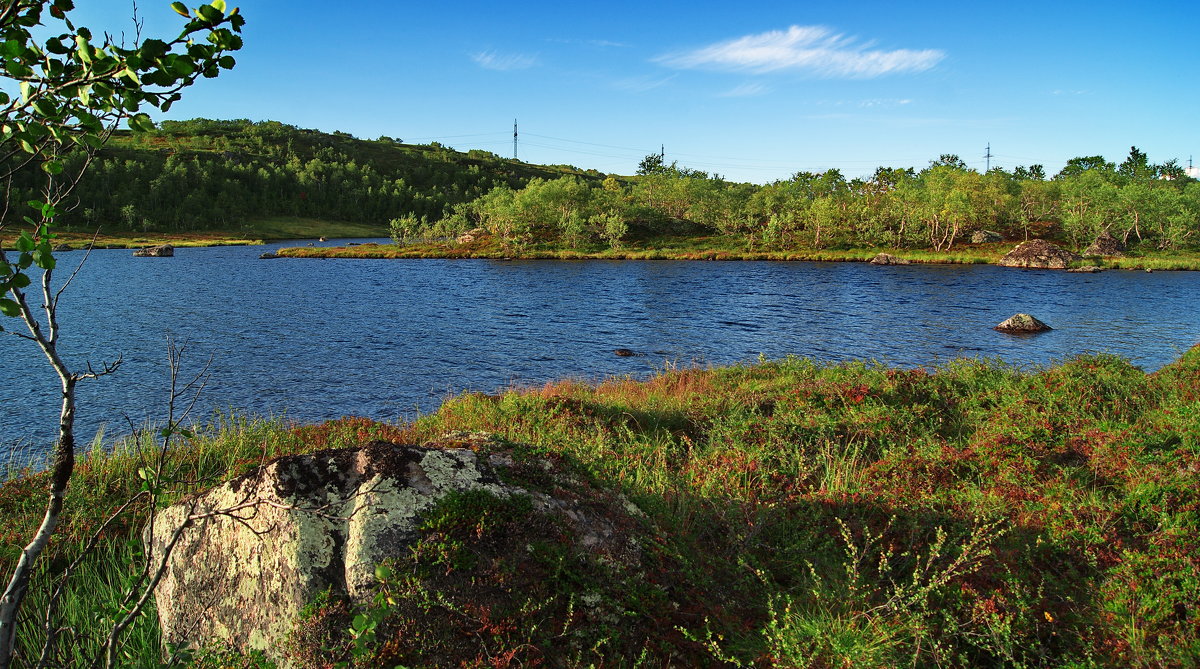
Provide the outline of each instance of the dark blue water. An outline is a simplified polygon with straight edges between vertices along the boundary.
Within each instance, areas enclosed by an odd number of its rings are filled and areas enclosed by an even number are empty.
[[[960,356],[998,357],[1020,365],[1050,363],[1079,353],[1102,351],[1124,355],[1149,371],[1168,363],[1200,339],[1200,273],[1111,271],[1093,275],[980,266],[877,266],[855,263],[685,262],[660,261],[258,260],[263,247],[180,249],[172,259],[136,259],[127,251],[96,251],[62,302],[63,352],[75,366],[124,357],[119,374],[80,386],[78,428],[82,440],[104,424],[111,435],[162,416],[167,388],[166,338],[187,344],[184,369],[196,371],[212,356],[211,373],[198,412],[231,407],[257,414],[283,413],[302,422],[352,415],[396,421],[435,408],[446,395],[466,389],[488,391],[514,384],[535,384],[562,377],[593,379],[619,374],[645,375],[668,364],[722,364],[795,354],[824,360],[875,359],[898,366],[935,365]],[[56,378],[31,343],[0,334],[0,451],[42,451],[53,436],[58,398]],[[1016,337],[992,331],[994,325],[1016,312],[1030,312],[1057,329],[1037,336]],[[611,353],[618,346],[647,354],[623,359]],[[83,256],[78,252],[61,256],[60,267],[69,267]]]

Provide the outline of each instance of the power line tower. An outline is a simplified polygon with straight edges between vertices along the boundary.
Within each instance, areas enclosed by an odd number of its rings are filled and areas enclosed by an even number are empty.
[[[665,160],[665,145],[660,144],[660,162]]]
[[[513,157],[514,161],[517,160],[518,154],[518,132],[517,119],[514,119],[513,136]]]
[[[985,158],[986,162],[985,173],[990,171],[990,160],[993,156],[990,151],[990,141],[986,148]]]

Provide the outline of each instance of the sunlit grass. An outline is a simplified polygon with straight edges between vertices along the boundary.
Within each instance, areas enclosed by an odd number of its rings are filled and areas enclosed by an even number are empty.
[[[171,454],[169,476],[189,482],[171,494],[208,487],[277,455],[384,440],[424,444],[461,430],[490,432],[530,453],[558,457],[601,485],[619,490],[645,512],[663,549],[680,562],[685,587],[705,593],[718,610],[686,629],[716,664],[850,666],[1188,666],[1200,653],[1200,642],[1190,613],[1200,602],[1200,355],[1197,347],[1152,375],[1115,356],[1084,356],[1044,368],[1020,370],[998,361],[958,360],[935,369],[898,369],[874,363],[826,364],[799,357],[716,369],[667,369],[645,381],[618,377],[597,383],[568,380],[491,395],[472,393],[450,398],[437,412],[400,427],[354,418],[305,427],[237,415],[217,417]],[[88,538],[115,506],[138,492],[137,469],[152,461],[157,447],[148,434],[83,456],[54,551],[65,557]],[[109,607],[138,556],[135,538],[148,509],[138,505],[127,519],[109,528],[97,557],[85,564],[66,616],[76,622]],[[42,513],[42,477],[33,473],[0,486],[0,563],[9,564]],[[130,652],[148,663],[158,650],[153,624],[142,622]]]

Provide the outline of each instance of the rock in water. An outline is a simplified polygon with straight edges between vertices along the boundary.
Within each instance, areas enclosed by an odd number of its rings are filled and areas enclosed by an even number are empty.
[[[1081,256],[1041,239],[1034,239],[1020,244],[1007,254],[997,263],[1002,266],[1032,268],[1066,269],[1071,262],[1082,260]]]
[[[882,265],[904,265],[911,264],[909,260],[901,258],[891,254],[885,253],[880,253],[870,261],[871,264]]]
[[[174,247],[168,243],[164,245],[154,246],[136,250],[134,252],[134,257],[174,257]]]
[[[1014,333],[1035,333],[1054,329],[1031,315],[1023,313],[1018,313],[993,328],[999,332]]]
[[[376,566],[385,561],[412,560],[423,517],[451,494],[483,496],[493,500],[520,500],[530,515],[519,519],[520,544],[552,542],[569,555],[586,555],[616,569],[632,569],[643,558],[635,528],[643,527],[641,512],[619,494],[601,490],[572,476],[561,464],[519,455],[475,433],[454,433],[440,443],[446,448],[401,445],[379,441],[364,446],[283,457],[214,489],[156,513],[142,535],[152,561],[160,560],[167,546],[177,537],[155,594],[163,642],[188,647],[227,647],[241,651],[260,650],[269,658],[286,664],[287,642],[302,609],[326,591],[360,606],[370,601],[377,590]],[[479,573],[464,569],[459,576],[468,590]],[[488,586],[477,587],[478,596],[487,596]]]

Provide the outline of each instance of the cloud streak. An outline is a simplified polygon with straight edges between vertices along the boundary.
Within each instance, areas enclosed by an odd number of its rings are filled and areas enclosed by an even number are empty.
[[[527,69],[534,66],[537,62],[536,56],[521,54],[502,54],[495,51],[486,51],[472,54],[471,59],[481,67],[491,70],[504,71]]]
[[[873,49],[871,44],[858,44],[855,38],[836,33],[822,26],[793,26],[784,31],[770,31],[715,43],[695,50],[658,56],[654,61],[669,67],[681,69],[710,68],[758,73],[792,70],[806,72],[826,77],[871,78],[889,74],[917,72],[928,70],[945,58],[945,52],[934,49],[913,50],[909,49],[885,50]]]
[[[750,97],[761,96],[771,91],[768,87],[760,83],[750,83],[742,84],[722,93],[718,94],[718,97]]]

